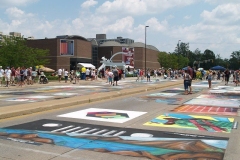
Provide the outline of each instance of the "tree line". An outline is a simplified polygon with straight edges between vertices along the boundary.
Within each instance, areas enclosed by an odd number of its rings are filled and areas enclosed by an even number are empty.
[[[178,43],[173,53],[169,52],[170,53],[164,52],[160,52],[158,55],[158,60],[161,66],[167,68],[179,69],[183,68],[187,66],[190,66],[198,68],[203,68],[207,70],[214,66],[219,65],[229,69],[239,70],[240,58],[240,50],[238,51],[234,51],[230,54],[230,58],[229,59],[225,58],[223,60],[219,54],[215,55],[215,53],[207,48],[204,52],[201,52],[198,48],[194,51],[189,50],[189,43],[185,43],[181,42],[182,43]]]
[[[0,65],[4,67],[2,68],[11,67],[33,67],[35,66],[48,64],[50,60],[46,57],[49,56],[49,50],[40,49],[36,48],[28,47],[26,43],[28,41],[23,37],[14,37],[16,36],[9,37],[3,36],[1,41],[0,42]]]

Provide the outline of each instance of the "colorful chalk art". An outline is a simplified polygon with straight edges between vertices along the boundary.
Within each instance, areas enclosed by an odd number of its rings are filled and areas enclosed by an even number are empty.
[[[91,120],[100,121],[110,122],[117,123],[123,123],[133,119],[146,113],[147,112],[130,111],[120,110],[104,109],[94,108],[90,108],[88,109],[82,110],[69,113],[61,115],[58,115],[58,117],[72,118],[81,119]]]
[[[228,143],[228,138],[215,137],[190,134],[185,134],[173,132],[166,132],[145,130],[126,128],[121,128],[87,124],[53,120],[46,120],[40,120],[5,128],[0,128],[0,138],[10,141],[14,141],[15,144],[20,142],[16,140],[27,141],[30,146],[30,144],[34,145],[49,144],[82,150],[88,150],[105,153],[110,153],[120,155],[151,159],[158,160],[177,159],[181,156],[181,159],[203,159],[222,160]],[[30,127],[34,125],[34,130]],[[14,134],[14,137],[10,136]]]
[[[188,115],[171,113],[167,113],[163,115],[161,115],[144,124],[145,125],[149,126],[166,127],[177,128],[186,129],[190,129],[202,131],[215,132],[219,132],[230,133],[233,125],[234,119],[235,118],[215,117],[206,116],[194,115]]]
[[[238,108],[221,107],[204,106],[194,105],[184,105],[180,106],[172,110],[172,111],[177,112],[193,113],[206,114],[210,114],[223,115],[227,115],[236,116],[237,114]]]
[[[151,101],[155,101],[155,102],[159,103],[170,104],[168,105],[173,104],[180,102],[182,99],[183,98],[170,98],[155,96],[144,96],[139,98],[143,99],[142,100]]]

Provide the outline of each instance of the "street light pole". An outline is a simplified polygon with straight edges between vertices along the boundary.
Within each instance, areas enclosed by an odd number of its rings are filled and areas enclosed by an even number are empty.
[[[179,46],[180,48],[179,43],[179,42],[182,40],[178,40],[178,70],[180,66],[180,57]]]
[[[147,73],[146,64],[146,31],[147,27],[148,27],[150,26],[145,26],[145,76],[147,75],[146,71]]]

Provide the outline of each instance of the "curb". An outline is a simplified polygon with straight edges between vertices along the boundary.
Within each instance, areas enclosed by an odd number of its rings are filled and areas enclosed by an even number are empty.
[[[107,92],[97,94],[96,96],[89,95],[78,97],[74,97],[66,99],[55,100],[51,100],[42,102],[37,102],[28,104],[24,104],[11,106],[1,107],[0,110],[0,120],[3,119],[20,116],[22,115],[26,115],[35,113],[45,111],[57,109],[64,108],[71,106],[83,104],[87,104],[104,100],[108,100],[114,98],[116,98],[143,92],[157,90],[157,89],[166,88],[171,86],[175,86],[183,83],[181,82],[183,81],[178,81],[176,82],[168,82],[169,84],[164,83],[153,86],[145,87],[141,87],[134,89],[125,89],[118,91],[114,91],[106,93]]]

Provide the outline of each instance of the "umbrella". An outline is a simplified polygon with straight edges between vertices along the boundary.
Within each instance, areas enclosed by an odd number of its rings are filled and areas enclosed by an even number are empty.
[[[216,66],[209,69],[214,70],[221,70],[222,71],[227,69],[221,66]]]
[[[188,70],[188,67],[185,67],[181,70]]]
[[[44,72],[54,72],[56,71],[52,69],[47,67],[41,67],[40,70]]]

